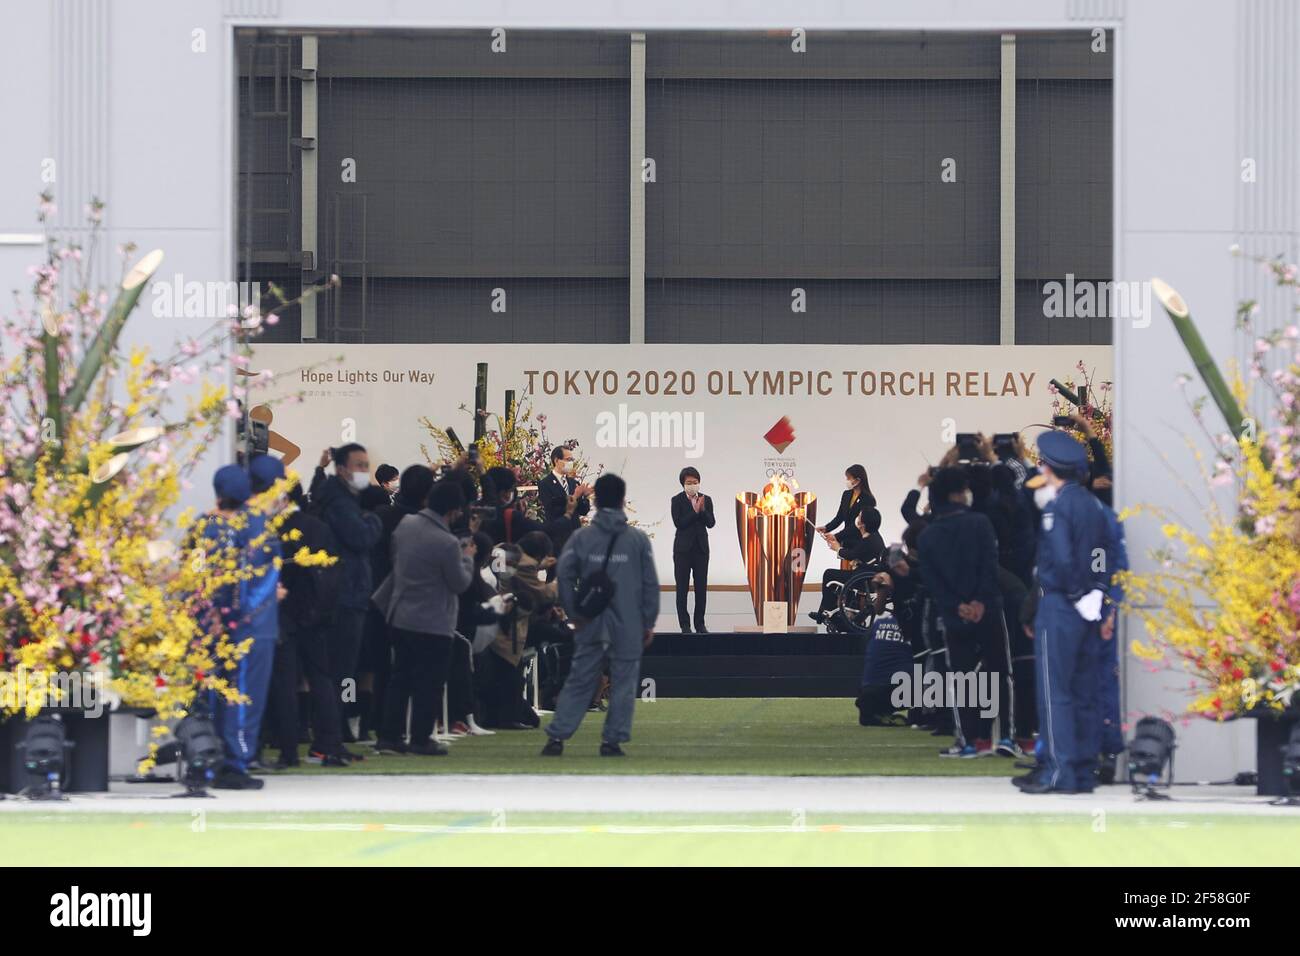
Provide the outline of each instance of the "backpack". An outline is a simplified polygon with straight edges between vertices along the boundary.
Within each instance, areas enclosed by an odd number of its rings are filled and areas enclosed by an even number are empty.
[[[606,572],[616,542],[621,531],[612,534],[601,568],[597,571],[583,577],[577,586],[574,606],[578,617],[588,621],[593,620],[607,609],[616,592],[616,585]]]

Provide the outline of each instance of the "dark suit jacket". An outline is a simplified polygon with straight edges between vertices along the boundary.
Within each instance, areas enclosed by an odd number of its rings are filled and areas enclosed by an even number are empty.
[[[577,480],[571,477],[565,477],[563,486],[552,470],[538,482],[539,501],[546,521],[549,522],[564,517],[568,498],[578,486]],[[581,518],[590,512],[590,501],[584,497],[576,505],[573,517]]]
[[[824,527],[830,533],[843,522],[845,529],[835,536],[843,547],[850,547],[861,538],[856,526],[856,519],[864,506],[874,508],[876,502],[859,489],[859,496],[856,502],[851,502],[854,491],[847,489],[842,494],[839,509],[834,517]],[[879,527],[879,519],[876,526]]]
[[[671,498],[671,512],[676,531],[673,546],[673,554],[709,554],[709,546],[707,529],[714,527],[715,523],[711,496],[704,495],[704,504],[699,513],[695,512],[684,491]]]

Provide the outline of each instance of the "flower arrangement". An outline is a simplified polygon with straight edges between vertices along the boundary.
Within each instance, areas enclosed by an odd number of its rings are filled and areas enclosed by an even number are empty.
[[[1053,379],[1048,387],[1052,395],[1052,417],[1079,414],[1090,421],[1093,430],[1105,449],[1108,461],[1113,461],[1112,409],[1113,403],[1113,383],[1109,381],[1096,382],[1096,370],[1089,371],[1083,362],[1076,363],[1075,374],[1061,381]],[[1068,433],[1086,447],[1091,462],[1093,456],[1085,434],[1071,429]]]
[[[603,465],[596,465],[592,474],[590,464],[582,456],[578,441],[573,439],[555,443],[547,431],[547,415],[534,412],[531,400],[524,392],[524,397],[512,403],[503,415],[480,409],[475,413],[481,418],[495,420],[495,427],[486,428],[484,435],[475,442],[483,469],[502,465],[513,469],[519,486],[536,486],[551,469],[550,454],[555,447],[566,447],[572,450],[576,461],[575,476],[581,481],[592,483],[603,469]],[[420,450],[431,467],[453,462],[462,452],[445,429],[437,426],[426,416],[419,421],[434,441],[434,453],[423,444]],[[527,493],[522,499],[530,517],[540,518],[540,507],[536,493]],[[462,404],[459,410],[468,411]]]
[[[1227,395],[1214,395],[1230,431],[1215,433],[1204,419],[1205,398],[1187,396],[1188,374],[1177,380],[1212,451],[1209,457],[1194,444],[1193,450],[1209,495],[1205,531],[1194,530],[1162,508],[1143,505],[1124,514],[1149,513],[1159,517],[1166,544],[1152,553],[1155,570],[1122,575],[1127,608],[1147,625],[1148,641],[1133,641],[1132,652],[1155,667],[1160,662],[1179,662],[1192,676],[1190,713],[1218,720],[1291,706],[1300,680],[1300,435],[1300,328],[1293,324],[1267,335],[1254,333],[1255,304],[1247,302],[1238,309],[1238,329],[1255,339],[1247,377],[1259,386],[1269,406],[1264,424],[1231,411],[1246,405],[1247,385],[1239,371],[1230,370]],[[1296,269],[1280,261],[1263,260],[1281,285],[1296,286]],[[1213,491],[1233,485],[1238,493],[1231,509],[1220,506]],[[1173,293],[1174,317],[1187,320],[1186,308]],[[1219,378],[1216,370],[1206,378],[1212,392]]]
[[[201,337],[178,342],[174,354],[155,360],[143,348],[124,352],[117,344],[122,329],[163,256],[155,250],[127,269],[134,245],[120,246],[124,274],[114,297],[88,286],[104,205],[96,200],[86,208],[91,227],[86,247],[48,240],[45,262],[31,269],[33,295],[0,321],[0,645],[0,669],[11,692],[0,703],[0,717],[22,713],[33,716],[62,693],[58,674],[86,673],[130,705],[156,709],[161,720],[182,716],[200,691],[215,691],[236,702],[240,694],[224,677],[247,648],[214,620],[218,597],[259,572],[232,547],[207,532],[211,518],[174,511],[203,450],[218,440],[227,419],[242,418],[247,388],[263,386],[271,376],[249,376],[241,386],[227,387],[232,367],[247,369],[248,338],[277,317],[254,306],[219,321]],[[241,547],[260,548],[280,527],[270,513],[289,480],[251,502],[245,514],[231,520],[236,528],[263,515],[265,524]],[[289,559],[312,564],[329,559],[302,549]],[[44,194],[38,218],[44,223],[54,210],[52,196]]]

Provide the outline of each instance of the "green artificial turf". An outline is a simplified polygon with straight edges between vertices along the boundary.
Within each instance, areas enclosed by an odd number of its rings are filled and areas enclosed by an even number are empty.
[[[684,699],[637,701],[632,741],[626,745],[627,759],[600,758],[597,753],[603,713],[591,711],[561,758],[541,758],[538,754],[546,739],[543,731],[499,731],[495,736],[456,739],[447,757],[383,756],[357,744],[350,748],[369,756],[348,768],[323,768],[307,764],[284,773],[388,773],[697,774],[999,776],[1016,773],[1011,759],[993,756],[969,760],[941,758],[938,752],[952,743],[952,737],[933,737],[929,732],[910,728],[860,727],[851,699],[778,698]]]
[[[1292,865],[1300,830],[1300,818],[1189,815],[1175,817],[1110,814],[1101,828],[1095,815],[809,815],[804,820],[778,814],[687,815],[683,814],[238,814],[207,811],[205,815],[59,814],[0,814],[0,839],[9,858],[57,866],[96,865],[517,865],[549,869],[557,865],[1016,865],[1179,866]]]

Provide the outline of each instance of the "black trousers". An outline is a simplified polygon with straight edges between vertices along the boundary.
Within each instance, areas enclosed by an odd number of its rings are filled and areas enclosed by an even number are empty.
[[[410,741],[412,745],[424,744],[433,736],[435,713],[440,712],[452,646],[452,637],[392,628],[395,655],[385,707],[385,713],[380,735],[383,740],[397,742],[405,739],[407,706],[410,701]]]
[[[489,649],[480,654],[478,664],[482,664],[481,689],[482,713],[484,725],[488,727],[501,727],[516,723],[532,724],[536,720],[523,697],[524,685],[521,666],[512,665],[493,650]]]
[[[890,683],[882,685],[863,685],[855,702],[859,710],[859,723],[863,726],[870,726],[877,725],[882,718],[891,716],[896,710],[891,701],[894,688]]]
[[[450,722],[466,721],[473,711],[474,703],[472,652],[471,642],[458,634],[452,636],[447,681],[448,713]]]
[[[329,629],[326,652],[335,686],[334,691],[338,705],[338,719],[339,731],[342,736],[345,714],[344,697],[355,702],[357,689],[356,676],[366,617],[366,609],[340,608],[334,611],[333,626]]]
[[[832,609],[837,603],[841,589],[832,589],[827,586],[833,582],[844,583],[858,571],[854,570],[844,570],[834,568],[823,571],[822,587],[819,612],[826,612]]]
[[[363,710],[361,716],[361,727],[363,732],[369,729],[378,729],[383,719],[386,690],[391,677],[392,653],[388,626],[381,612],[372,606],[366,613],[363,637],[358,665],[358,674],[373,674],[372,695],[368,710]],[[359,697],[360,703],[366,703],[365,698]]]
[[[326,638],[329,628],[328,623],[319,628],[297,628],[282,624],[282,640],[277,646],[273,666],[268,711],[273,741],[284,757],[296,756],[299,737],[298,686],[300,678],[304,678],[308,685],[313,735],[312,750],[327,754],[341,753],[339,696],[329,665]]]
[[[964,675],[974,674],[978,667],[990,675],[990,679],[996,682],[996,708],[1004,735],[1014,736],[1011,729],[1014,723],[1015,703],[1007,643],[1008,639],[1001,606],[988,606],[980,622],[964,622],[946,629],[949,665],[948,671]],[[991,737],[992,717],[981,717],[980,708],[968,700],[966,706],[954,708],[962,734],[968,744]]]
[[[676,589],[676,604],[680,627],[684,631],[690,626],[687,598],[692,576],[694,580],[695,596],[694,620],[697,629],[704,627],[707,601],[707,584],[709,557],[708,552],[689,552],[673,554]]]
[[[278,749],[282,760],[296,761],[299,736],[297,689],[299,678],[299,666],[295,634],[286,628],[286,622],[281,620],[280,639],[275,649],[271,680],[269,687],[265,726],[268,733],[264,733],[270,744]]]

